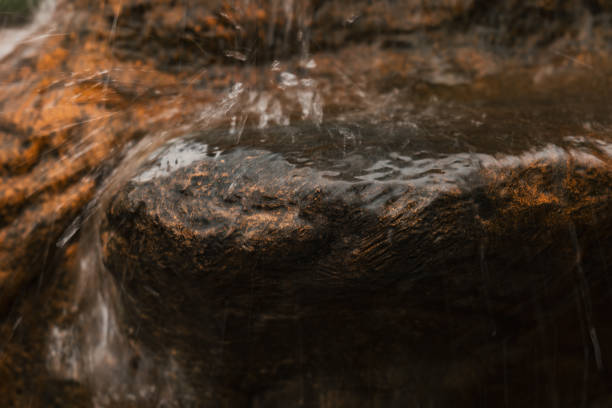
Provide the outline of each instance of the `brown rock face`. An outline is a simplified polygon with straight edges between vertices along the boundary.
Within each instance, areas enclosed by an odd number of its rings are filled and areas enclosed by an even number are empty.
[[[162,360],[174,355],[192,387],[177,404],[225,406],[379,406],[489,404],[491,399],[512,406],[576,405],[599,400],[608,392],[605,369],[612,339],[604,320],[609,309],[610,189],[610,5],[604,1],[357,0],[229,1],[215,0],[59,0],[26,38],[0,36],[0,314],[5,320],[0,330],[0,395],[11,395],[7,406],[47,405],[56,395],[59,406],[80,406],[89,399],[86,383],[49,381],[42,343],[54,319],[65,320],[69,306],[43,285],[59,275],[70,284],[70,274],[55,270],[78,237],[85,206],[117,193],[103,213],[104,261],[121,289],[131,338]],[[134,145],[146,152],[180,137],[164,148],[167,161],[159,170],[150,162],[125,186],[116,175],[141,162]],[[36,305],[44,307],[51,306],[43,315],[30,318]]]
[[[553,132],[497,134],[487,124],[473,125],[467,115],[456,126],[452,137],[421,118],[410,127],[328,124],[244,132],[239,143],[229,132],[216,132],[173,142],[120,191],[109,207],[103,234],[105,263],[124,292],[123,299],[133,337],[164,358],[169,349],[195,390],[192,399],[215,406],[285,406],[299,403],[308,406],[402,406],[417,404],[473,406],[477,384],[500,380],[488,372],[505,364],[524,365],[528,350],[520,339],[533,338],[540,324],[533,315],[532,301],[547,311],[547,324],[557,324],[574,308],[573,291],[580,290],[586,324],[602,336],[589,345],[597,356],[612,340],[594,314],[592,304],[606,298],[596,287],[607,278],[610,257],[598,251],[612,246],[612,179],[609,135],[600,134],[578,139]],[[535,396],[517,397],[526,385],[512,378],[513,403],[535,403]],[[561,368],[557,381],[570,383],[578,378],[567,368]],[[563,401],[579,401],[580,392],[558,390]],[[491,349],[504,345],[512,357],[491,356]],[[573,120],[550,116],[558,130]],[[565,349],[559,357],[566,363],[577,357]],[[503,398],[499,390],[487,390],[487,398]],[[606,388],[595,381],[596,394]],[[542,372],[550,367],[542,357]]]
[[[237,82],[253,91],[267,90],[277,94],[287,120],[359,113],[383,102],[385,94],[395,89],[414,93],[417,99],[428,83],[458,84],[523,64],[525,55],[542,55],[543,75],[567,65],[600,66],[595,50],[605,53],[607,6],[596,2],[541,2],[411,1],[299,1],[283,4],[271,1],[236,3],[217,1],[59,1],[50,19],[56,24],[57,34],[36,36],[33,41],[19,42],[3,60],[0,71],[3,81],[0,102],[0,134],[2,138],[0,201],[0,289],[3,308],[13,299],[18,289],[41,273],[41,266],[53,256],[56,241],[108,174],[127,143],[153,133],[170,134],[179,127],[202,129],[202,112],[222,101],[223,94]],[[282,85],[279,89],[278,74],[284,70],[315,80],[321,109],[312,113],[298,102],[299,97],[288,98]],[[262,95],[239,120],[261,123],[261,102],[269,96]],[[278,61],[274,71],[253,67]],[[305,68],[304,55],[312,62]],[[265,110],[279,109],[272,103]]]

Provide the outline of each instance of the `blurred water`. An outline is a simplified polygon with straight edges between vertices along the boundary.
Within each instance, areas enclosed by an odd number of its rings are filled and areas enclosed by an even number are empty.
[[[8,28],[0,29],[0,60],[9,55],[16,47],[25,42],[29,42],[34,43],[43,39],[47,35],[54,32],[54,27],[49,25],[56,9],[56,0],[43,0],[38,6],[33,16],[32,20],[28,25],[24,27]]]

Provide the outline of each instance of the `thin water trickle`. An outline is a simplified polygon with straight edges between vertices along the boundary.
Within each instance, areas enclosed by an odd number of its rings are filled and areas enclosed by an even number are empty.
[[[75,269],[69,272],[75,281],[75,289],[72,295],[70,312],[76,315],[67,326],[53,326],[49,334],[48,344],[47,367],[56,377],[88,384],[92,389],[94,406],[105,407],[128,401],[139,401],[157,406],[179,406],[194,398],[188,382],[169,351],[161,363],[158,352],[155,361],[147,350],[129,340],[127,329],[122,322],[122,307],[119,297],[120,288],[107,271],[102,260],[102,251],[100,239],[100,224],[109,201],[121,186],[135,175],[139,167],[147,161],[158,160],[160,165],[138,175],[135,179],[142,182],[173,172],[194,162],[209,154],[207,146],[190,144],[173,138],[186,133],[187,129],[175,129],[147,137],[124,151],[122,161],[99,190],[83,215],[76,218],[57,243],[57,247],[64,247],[79,232],[79,250]],[[243,93],[239,83],[215,106],[210,106],[192,130],[226,121],[228,114],[236,108],[236,102]],[[168,147],[160,148],[166,141],[171,141]]]
[[[54,26],[50,24],[54,15],[57,5],[57,0],[42,0],[35,11],[31,22],[26,27],[8,28],[0,29],[0,61],[6,57],[18,47],[24,44],[32,45],[36,43],[41,43],[43,39],[53,35],[64,36],[66,34],[57,34]]]
[[[160,363],[158,354],[155,361],[147,352],[130,341],[121,317],[122,311],[118,293],[121,289],[110,277],[102,261],[100,238],[100,222],[109,200],[124,183],[135,175],[138,168],[147,161],[158,160],[160,165],[136,176],[135,180],[143,182],[169,174],[210,154],[207,145],[191,144],[180,139],[171,141],[178,136],[226,123],[232,117],[230,134],[237,135],[238,142],[248,117],[262,129],[271,123],[288,126],[291,112],[283,112],[278,97],[261,91],[246,91],[243,83],[236,83],[217,103],[206,106],[199,115],[199,119],[190,126],[163,131],[145,138],[124,150],[121,162],[99,190],[83,215],[76,218],[58,241],[56,246],[63,248],[79,233],[79,250],[75,270],[70,271],[76,282],[70,312],[76,316],[68,326],[53,326],[49,332],[47,366],[55,377],[86,383],[93,389],[95,406],[105,407],[124,401],[140,400],[162,406],[177,406],[193,398],[188,382],[170,353]],[[320,123],[322,112],[321,102],[314,94],[314,83],[303,79],[290,84],[283,80],[283,86],[292,87],[281,95],[285,101],[295,101],[302,110],[302,119],[310,119],[314,114],[314,121]],[[211,153],[218,157],[221,152],[216,150]],[[169,146],[161,148],[168,140]]]

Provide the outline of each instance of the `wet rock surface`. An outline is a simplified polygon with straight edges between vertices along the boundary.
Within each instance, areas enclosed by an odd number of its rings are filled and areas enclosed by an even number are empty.
[[[409,405],[606,406],[610,397],[607,361],[612,340],[606,312],[610,307],[610,122],[609,96],[610,6],[604,1],[248,1],[41,1],[46,11],[18,24],[31,24],[24,38],[0,31],[0,225],[0,406],[155,406],[163,403],[188,406],[404,406]],[[116,339],[108,292],[92,292],[88,251],[101,238],[103,262],[112,275],[122,299],[116,323],[129,335],[129,348]],[[98,212],[105,216],[101,231],[84,227]],[[156,380],[149,355],[170,373]],[[170,140],[155,160],[139,166],[150,152]],[[112,354],[107,339],[130,351]]]
[[[195,390],[193,398],[204,404],[224,406],[281,406],[299,403],[308,406],[404,406],[416,403],[473,405],[474,391],[501,364],[520,364],[526,352],[519,340],[538,331],[533,301],[555,325],[581,301],[585,327],[597,333],[588,346],[593,364],[601,371],[610,340],[605,321],[596,320],[591,302],[600,302],[601,295],[592,297],[590,286],[606,281],[611,259],[606,250],[612,243],[612,179],[609,135],[605,132],[581,136],[566,136],[560,129],[576,126],[571,117],[552,116],[555,131],[534,134],[527,128],[505,133],[465,117],[445,131],[417,115],[411,126],[326,124],[245,131],[240,138],[226,130],[180,138],[164,148],[112,199],[103,230],[104,262],[121,288],[132,336],[153,350],[171,350]],[[504,344],[508,355],[479,362],[477,358]],[[557,390],[569,407],[581,399],[580,392]],[[557,381],[570,382],[578,378],[566,367],[559,369]],[[487,390],[488,398],[503,398],[500,390]],[[474,352],[456,364],[454,355]],[[525,385],[513,384],[512,399]],[[534,404],[534,396],[512,401]],[[597,380],[594,395],[606,389]],[[457,378],[466,369],[470,378]],[[570,352],[559,359],[572,361]],[[530,114],[542,113],[531,105]]]
[[[235,120],[239,127],[246,124],[279,125],[305,119],[318,123],[325,117],[348,121],[357,116],[392,120],[397,93],[408,93],[417,99],[432,96],[431,87],[465,84],[499,72],[537,65],[529,75],[542,82],[568,69],[597,70],[596,76],[605,76],[607,62],[609,6],[596,2],[519,2],[427,1],[378,2],[296,1],[289,7],[266,1],[234,4],[218,1],[69,1],[41,2],[47,16],[36,20],[29,39],[2,34],[0,129],[2,137],[0,201],[0,308],[6,311],[21,289],[41,273],[41,268],[56,252],[54,245],[97,191],[130,145],[147,135],[162,134],[161,139]],[[228,98],[231,88],[240,83],[239,99]]]
[[[72,309],[71,292],[75,290],[75,281],[72,275],[65,272],[66,264],[59,267],[57,273],[52,273],[48,270],[15,304],[4,320],[0,330],[0,376],[3,380],[0,384],[0,400],[3,406],[8,407],[58,408],[65,407],[93,407],[92,394],[87,385],[74,380],[50,376],[47,364],[48,346],[46,339],[56,325],[67,325],[74,316],[68,310]],[[66,349],[62,351],[68,355],[71,351]],[[74,252],[74,247],[67,252]]]

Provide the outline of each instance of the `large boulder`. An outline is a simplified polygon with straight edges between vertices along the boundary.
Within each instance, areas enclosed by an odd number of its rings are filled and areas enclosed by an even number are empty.
[[[127,0],[42,2],[44,14],[28,33],[32,38],[2,34],[0,74],[4,84],[0,90],[0,176],[0,310],[5,312],[22,288],[38,276],[57,251],[55,245],[118,162],[125,148],[145,135],[178,133],[212,126],[211,122],[233,119],[222,114],[228,91],[237,83],[260,96],[238,110],[247,113],[248,121],[267,125],[274,112],[284,110],[280,123],[303,118],[315,120],[362,111],[382,102],[393,91],[414,92],[416,99],[432,83],[450,85],[466,83],[490,74],[535,63],[541,66],[540,78],[565,67],[600,66],[599,57],[607,54],[607,6],[602,2],[549,2],[408,0],[375,2],[355,1],[296,1],[279,8],[278,1],[261,1],[236,4],[219,0],[203,1]],[[281,72],[290,72],[304,79],[290,93],[278,78]],[[5,12],[14,13],[17,2],[3,1]],[[217,109],[217,118],[202,120],[202,113]],[[269,63],[273,70],[258,68]],[[304,98],[313,100],[304,106]]]
[[[170,352],[191,376],[196,399],[236,404],[249,398],[261,405],[304,399],[304,404],[356,405],[368,400],[386,406],[414,399],[462,400],[469,406],[482,389],[499,397],[503,381],[485,371],[510,372],[512,390],[541,380],[572,404],[575,383],[586,384],[589,399],[605,389],[598,371],[606,357],[606,329],[599,324],[608,306],[604,294],[610,244],[609,199],[609,5],[604,1],[493,1],[447,0],[323,1],[59,0],[41,2],[44,12],[10,24],[34,23],[24,38],[0,31],[0,309],[2,325],[1,393],[29,405],[62,387],[87,396],[80,388],[97,380],[73,375],[74,381],[56,387],[46,371],[43,342],[55,318],[64,321],[71,304],[58,294],[40,295],[51,277],[64,274],[61,259],[75,255],[86,204],[101,205],[100,197],[120,191],[105,212],[105,261],[119,284],[125,281],[126,314],[134,336],[163,361]],[[123,187],[119,176],[139,161],[133,145],[144,150],[183,134],[197,134],[197,140],[181,139],[165,152],[183,149],[166,175],[143,167],[140,175]],[[565,335],[551,346],[543,332],[551,328]],[[534,378],[519,375],[535,354]],[[574,278],[577,309],[567,299]],[[53,309],[39,316],[32,304]],[[570,357],[557,366],[556,351]],[[254,168],[253,181],[240,173]],[[168,296],[154,305],[155,292]],[[527,392],[528,403],[540,398]]]
[[[608,279],[612,241],[612,141],[606,132],[587,132],[574,122],[584,107],[561,118],[537,103],[516,109],[519,118],[541,119],[527,128],[492,122],[478,114],[438,107],[434,120],[416,113],[410,126],[330,123],[245,131],[239,138],[229,130],[203,133],[176,140],[157,151],[132,180],[123,187],[109,205],[103,229],[104,262],[120,288],[130,334],[163,363],[171,355],[194,392],[183,398],[217,406],[362,406],[473,405],[481,385],[501,381],[493,372],[501,367],[525,364],[532,340],[542,324],[532,310],[535,301],[546,312],[545,324],[560,324],[579,307],[593,366],[600,370],[611,340],[600,315],[601,283]],[[583,375],[575,372],[575,351],[559,351],[558,383],[570,383]],[[512,378],[512,402],[536,403],[537,395],[529,395],[520,379]],[[579,390],[559,389],[559,397],[570,405],[581,399]],[[536,359],[540,374],[551,367],[545,356]],[[484,393],[490,398],[503,398],[503,390],[494,388]],[[506,356],[490,357],[491,349],[504,345]],[[606,388],[596,379],[594,395]],[[489,116],[505,108],[483,108]]]

